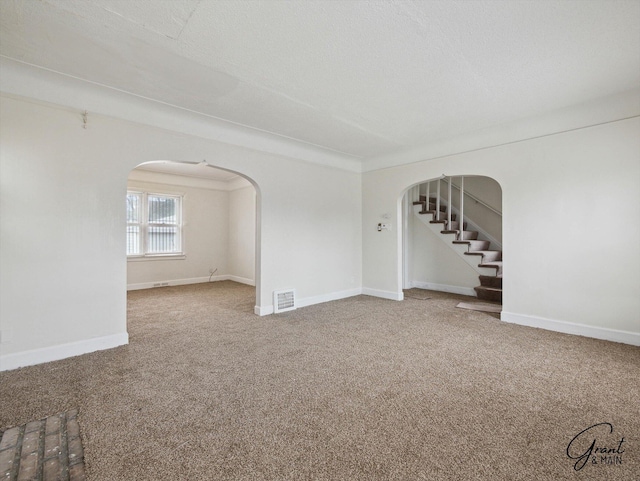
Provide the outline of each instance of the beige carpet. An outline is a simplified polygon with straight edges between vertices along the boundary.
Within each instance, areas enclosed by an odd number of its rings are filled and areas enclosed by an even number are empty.
[[[430,291],[430,299],[399,302],[361,296],[262,318],[253,315],[254,289],[229,282],[131,292],[129,296],[129,346],[0,374],[0,427],[6,428],[78,407],[88,480],[509,480],[637,480],[640,472],[640,348],[506,324],[485,313],[454,308],[457,303],[472,299]],[[579,471],[574,471],[575,460],[567,458],[567,446],[574,436],[595,423],[612,423],[613,434],[597,426],[573,443],[572,454],[588,449],[591,434],[597,438],[597,447],[616,447],[623,436],[621,464],[609,464],[599,455]]]

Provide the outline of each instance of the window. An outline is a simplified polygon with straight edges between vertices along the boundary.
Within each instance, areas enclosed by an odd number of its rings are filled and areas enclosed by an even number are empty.
[[[176,195],[154,194],[142,192],[128,192],[126,206],[127,228],[126,236],[127,256],[151,256],[182,255],[182,228],[181,197]]]

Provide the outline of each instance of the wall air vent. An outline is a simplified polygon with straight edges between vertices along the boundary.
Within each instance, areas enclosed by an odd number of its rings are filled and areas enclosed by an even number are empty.
[[[296,309],[295,302],[295,290],[290,289],[288,290],[274,291],[273,295],[274,299],[273,301],[274,305],[274,313],[284,312]]]

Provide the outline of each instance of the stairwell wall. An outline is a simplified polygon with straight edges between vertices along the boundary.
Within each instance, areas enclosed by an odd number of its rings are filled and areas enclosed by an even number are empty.
[[[417,218],[412,210],[409,216],[409,224],[408,228],[409,238],[409,259],[407,263],[408,273],[411,283],[411,287],[439,290],[467,295],[475,295],[473,287],[479,285],[478,274],[451,249],[443,240],[438,238],[421,220]],[[430,219],[431,215],[425,215]]]
[[[466,196],[464,207],[464,213],[466,218],[472,221],[500,243],[502,242],[502,218],[481,204]],[[499,212],[502,212],[502,192],[498,183],[491,178],[478,176],[467,176],[464,180],[464,191],[474,196],[487,204]],[[454,188],[452,191],[452,203],[455,208],[459,208],[459,191]],[[459,178],[453,178],[453,185],[459,185]],[[495,249],[499,247],[492,244],[491,248]]]
[[[386,293],[387,298],[401,298],[402,239],[399,230],[378,232],[374,227],[389,212],[396,227],[401,217],[401,200],[405,190],[416,182],[441,176],[482,175],[495,179],[502,187],[503,215],[504,284],[503,320],[636,344],[640,344],[640,256],[637,244],[640,233],[640,134],[640,118],[635,117],[574,130],[385,169],[363,173],[363,282],[365,291]]]

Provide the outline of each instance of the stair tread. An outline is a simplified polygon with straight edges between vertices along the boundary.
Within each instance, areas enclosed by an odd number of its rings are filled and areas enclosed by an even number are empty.
[[[492,262],[502,262],[502,251],[498,250],[472,250],[472,247],[470,245],[468,252],[463,253],[466,255],[472,255],[481,256],[482,258],[481,262],[485,264]]]

